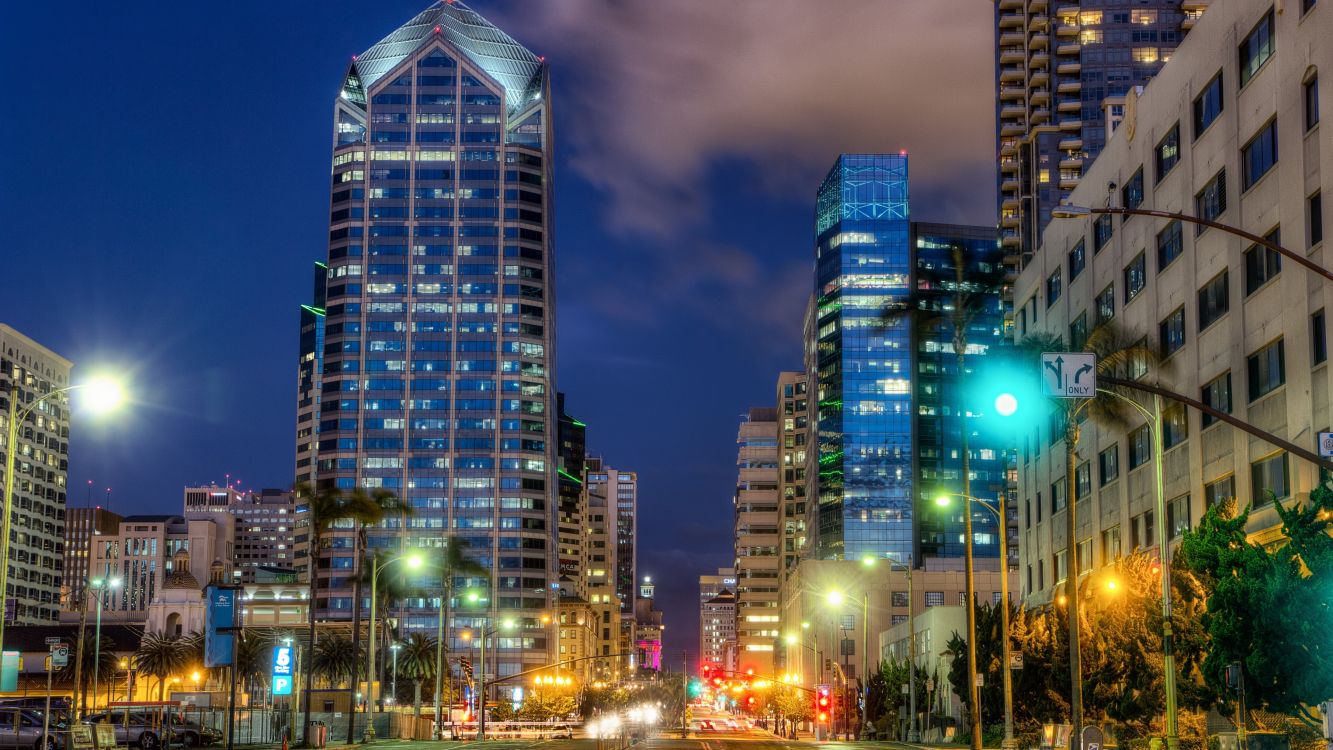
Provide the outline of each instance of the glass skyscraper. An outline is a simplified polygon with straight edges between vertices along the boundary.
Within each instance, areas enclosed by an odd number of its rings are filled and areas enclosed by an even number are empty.
[[[923,559],[964,556],[963,505],[946,513],[932,501],[941,492],[961,493],[962,435],[968,429],[973,495],[991,501],[1007,501],[1008,445],[977,428],[978,413],[960,414],[968,374],[1008,341],[1003,259],[996,228],[910,222],[906,154],[841,155],[818,190],[816,219],[816,290],[807,330],[807,366],[817,408],[812,462],[815,504],[808,510],[807,529],[814,558],[854,560],[869,556],[922,563]],[[952,314],[959,261],[963,267],[968,326],[965,372],[960,379],[954,354]],[[974,554],[988,558],[998,555],[997,519],[981,506],[973,506]]]
[[[813,514],[814,555],[821,559],[857,559],[868,555],[906,561],[913,551],[912,330],[911,317],[894,314],[910,306],[911,251],[908,206],[908,157],[904,154],[841,154],[818,190],[816,209],[816,294],[811,373],[817,404],[817,501]]]
[[[458,591],[476,591],[483,606],[471,608],[461,596],[454,604],[449,647],[462,648],[461,629],[479,630],[486,615],[517,620],[518,630],[499,634],[486,671],[504,676],[545,660],[548,646],[539,615],[549,610],[555,564],[556,421],[552,383],[551,172],[548,71],[544,61],[457,0],[436,3],[351,61],[334,104],[330,231],[323,303],[303,314],[303,353],[322,336],[319,365],[303,369],[310,425],[298,432],[297,475],[321,486],[392,490],[411,508],[411,516],[389,519],[368,532],[369,549],[392,555],[405,548],[439,548],[450,538],[462,539],[490,576],[456,581]],[[327,619],[349,618],[353,608],[354,530],[346,523],[336,527],[316,569],[322,580],[316,608]],[[405,605],[405,628],[435,631],[440,581],[425,572]]]

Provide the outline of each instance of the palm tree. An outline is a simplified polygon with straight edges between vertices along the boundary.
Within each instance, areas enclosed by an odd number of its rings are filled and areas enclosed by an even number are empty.
[[[328,533],[336,522],[352,518],[358,527],[357,539],[358,545],[362,537],[361,528],[365,522],[374,523],[383,518],[384,509],[381,504],[361,490],[346,493],[334,486],[312,487],[305,483],[298,483],[294,489],[295,496],[306,504],[309,529],[310,550],[307,561],[309,582],[308,613],[308,647],[313,655],[318,647],[316,640],[316,612],[318,607],[319,571],[320,556]],[[309,717],[313,670],[307,670],[303,692],[302,711]],[[354,624],[359,618],[359,586],[354,601]],[[309,746],[308,723],[302,742],[302,746]]]
[[[460,577],[467,578],[488,576],[490,571],[466,555],[468,545],[465,539],[456,536],[447,538],[439,563],[441,579],[441,613],[437,623],[436,650],[436,664],[445,665],[444,653],[449,627],[451,604],[455,589],[456,579]],[[447,670],[442,668],[435,671],[434,701],[435,707],[435,723],[438,739],[443,739],[443,705],[445,696],[443,684],[443,675]]]
[[[87,698],[89,691],[95,689],[92,683],[93,672],[98,671],[102,675],[114,675],[118,667],[116,655],[116,645],[113,638],[105,633],[100,636],[101,654],[94,654],[92,648],[85,648],[82,654],[82,665],[78,665],[72,660],[56,674],[57,678],[74,684],[76,673],[80,684],[74,686],[73,692],[83,698],[77,705],[88,706]],[[92,628],[88,628],[84,636],[86,643],[91,644],[97,640],[92,632]],[[95,662],[100,662],[95,669]]]
[[[254,631],[242,631],[237,637],[234,667],[237,671],[237,678],[245,682],[247,694],[253,695],[256,680],[266,674],[272,642],[271,638]]]
[[[437,641],[428,635],[421,633],[411,633],[404,642],[398,656],[400,673],[414,682],[414,699],[415,715],[420,718],[422,686],[425,681],[433,678],[437,669],[436,652]]]
[[[318,674],[325,685],[329,687],[337,687],[352,679],[359,661],[358,655],[347,638],[339,634],[330,634],[318,642],[313,650],[310,672]]]
[[[1076,508],[1078,485],[1077,479],[1078,445],[1081,433],[1080,412],[1109,427],[1124,427],[1128,422],[1125,401],[1134,394],[1126,388],[1103,386],[1089,399],[1059,399],[1063,425],[1065,446],[1067,535],[1065,593],[1067,605],[1071,675],[1071,722],[1075,733],[1080,732],[1082,724],[1082,679],[1080,655],[1077,584],[1079,573]],[[1153,368],[1162,369],[1158,351],[1146,337],[1135,338],[1115,323],[1107,322],[1092,330],[1081,348],[1096,355],[1096,373],[1130,380],[1138,378]],[[1061,337],[1038,333],[1019,342],[1019,347],[1031,372],[1040,372],[1040,356],[1042,352],[1064,351]]]
[[[133,658],[135,671],[159,679],[159,701],[164,700],[166,681],[172,674],[182,672],[190,666],[193,656],[193,649],[188,639],[160,634],[145,634]]]

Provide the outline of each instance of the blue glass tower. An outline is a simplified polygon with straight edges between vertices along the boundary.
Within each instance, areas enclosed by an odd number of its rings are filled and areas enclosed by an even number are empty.
[[[911,306],[911,255],[908,203],[908,156],[883,154],[841,154],[818,190],[816,216],[816,290],[812,370],[817,402],[817,502],[813,534],[816,556],[821,559],[857,559],[867,555],[907,561],[913,552],[913,385],[911,317],[893,313]]]
[[[487,672],[504,676],[545,660],[551,647],[539,616],[549,609],[555,566],[556,422],[552,347],[554,330],[550,206],[551,172],[548,69],[542,60],[458,0],[442,0],[351,60],[334,105],[330,227],[324,303],[302,320],[308,341],[317,341],[315,317],[322,317],[322,367],[311,368],[319,383],[305,404],[315,428],[297,436],[297,474],[322,487],[393,491],[411,508],[411,516],[390,518],[368,531],[364,552],[350,523],[336,525],[314,568],[322,580],[314,607],[325,619],[342,619],[368,604],[367,591],[354,603],[355,579],[365,551],[395,555],[408,548],[434,549],[460,538],[489,575],[455,580],[455,591],[475,593],[476,607],[454,600],[448,648],[460,648],[463,629],[477,632],[486,616],[515,620],[519,627],[493,640],[497,656],[487,659]],[[435,633],[441,582],[426,572],[410,584],[401,625]]]

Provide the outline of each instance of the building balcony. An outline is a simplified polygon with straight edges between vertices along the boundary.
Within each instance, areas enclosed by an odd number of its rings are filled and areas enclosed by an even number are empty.
[[[1050,41],[1050,37],[1048,33],[1042,31],[1032,35],[1028,43],[1029,49],[1044,49],[1049,47]]]
[[[1009,230],[1003,232],[1001,238],[1002,245],[1006,248],[1016,248],[1021,246],[1021,236],[1015,231]]]
[[[1049,81],[1050,74],[1048,69],[1043,68],[1033,70],[1028,84],[1032,85],[1045,86]]]
[[[1078,55],[1081,49],[1081,44],[1077,42],[1063,42],[1057,46],[1056,51],[1058,55],[1066,56],[1067,55]]]
[[[1034,68],[1043,68],[1049,66],[1050,60],[1050,55],[1044,50],[1037,51],[1032,54],[1029,61],[1031,66]]]
[[[1017,153],[1017,144],[1011,140],[1007,140],[1001,144],[1000,151],[1000,156],[1006,159],[1015,156]]]
[[[1000,226],[1004,228],[1014,229],[1018,228],[1021,222],[1020,217],[1016,215],[1006,215],[1001,218]]]
[[[1059,185],[1062,190],[1073,190],[1079,183],[1079,178],[1070,176],[1062,176],[1059,181]]]
[[[1082,149],[1083,145],[1081,137],[1076,136],[1072,137],[1068,137],[1061,140],[1058,145],[1059,149],[1063,151],[1078,151]]]
[[[1057,91],[1062,94],[1076,94],[1082,91],[1081,81],[1074,80],[1069,81],[1062,81],[1057,87]]]
[[[1001,86],[999,97],[1002,101],[1010,101],[1015,100],[1022,101],[1026,95],[1026,91],[1024,87],[1020,86]]]
[[[999,0],[998,7],[1000,11],[1022,11],[1024,0]]]
[[[1001,125],[1001,137],[1007,137],[1018,136],[1024,134],[1026,130],[1025,121],[1019,120],[1017,121],[1006,122]]]
[[[1021,66],[1004,66],[1000,72],[1000,81],[1002,84],[1007,83],[1022,82],[1026,76],[1026,70]]]
[[[1019,199],[1016,197],[1006,197],[1001,204],[1002,211],[1017,211],[1020,203]]]
[[[1048,104],[1050,100],[1050,90],[1045,88],[1032,89],[1028,94],[1029,100],[1035,105],[1041,105]]]
[[[1030,16],[1027,28],[1030,32],[1043,31],[1048,27],[1049,19],[1043,14],[1035,14]]]
[[[1059,167],[1062,170],[1081,170],[1083,166],[1083,159],[1080,157],[1067,157],[1060,160]]]
[[[1081,110],[1081,103],[1076,100],[1063,100],[1057,106],[1057,111],[1063,114],[1069,113],[1078,114]]]
[[[1005,64],[1022,63],[1026,61],[1026,49],[1022,46],[1015,46],[1011,45],[1005,46],[1002,45],[1000,51],[1000,60],[1001,64]]]
[[[1024,16],[1020,13],[1013,13],[1011,14],[1004,14],[999,17],[998,22],[999,28],[1003,30],[1007,29],[1020,28],[1024,27]]]
[[[1048,107],[1039,107],[1032,110],[1029,114],[1029,122],[1033,125],[1040,125],[1050,120],[1051,113]]]
[[[1061,61],[1057,67],[1057,72],[1062,75],[1078,75],[1081,71],[1081,62],[1077,60],[1070,60],[1068,61]]]
[[[1049,7],[1048,0],[1030,0],[1028,4],[1028,13],[1045,12]]]
[[[1075,37],[1079,34],[1080,28],[1077,24],[1067,23],[1061,22],[1056,27],[1056,33],[1057,37]]]
[[[1015,158],[1004,158],[1000,160],[1000,169],[1001,173],[1007,175],[1012,174],[1016,175],[1019,170],[1019,161]]]
[[[1001,182],[1000,189],[1004,195],[1016,194],[1020,188],[1020,182],[1016,177],[1011,179],[1006,179]]]
[[[1070,4],[1066,2],[1062,2],[1061,4],[1057,5],[1054,11],[1055,15],[1063,20],[1072,19],[1076,19],[1081,9],[1079,5]]]
[[[1081,132],[1083,123],[1081,118],[1062,118],[1058,124],[1059,129],[1063,131],[1070,131]]]
[[[1021,104],[1006,104],[1002,106],[1000,113],[1002,121],[1014,119],[1021,119],[1026,113],[1026,107]]]
[[[1003,31],[1000,36],[999,43],[1002,50],[1008,46],[1020,46],[1026,43],[1025,35],[1021,30],[1015,31],[1011,30],[1009,31]]]

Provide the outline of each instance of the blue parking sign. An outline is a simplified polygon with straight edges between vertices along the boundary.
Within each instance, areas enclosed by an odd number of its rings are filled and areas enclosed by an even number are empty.
[[[284,696],[292,694],[292,680],[291,676],[274,675],[272,679],[272,696]]]

